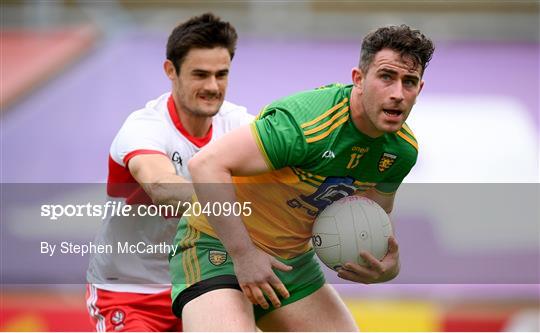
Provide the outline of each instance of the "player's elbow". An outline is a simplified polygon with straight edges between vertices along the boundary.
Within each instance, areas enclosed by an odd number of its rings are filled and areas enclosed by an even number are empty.
[[[197,153],[193,158],[189,160],[188,165],[188,169],[192,177],[196,177],[210,171],[211,168],[217,166],[216,156],[212,151],[208,149],[209,150],[203,150]]]
[[[179,202],[185,202],[190,200],[193,193],[193,189],[191,183],[173,183],[166,181],[157,181],[147,185],[145,190],[151,199],[154,204],[158,205],[162,205],[175,204]]]
[[[159,182],[153,182],[155,183],[148,184],[145,189],[146,192],[151,199],[153,203],[153,204],[160,205],[168,203],[167,200],[168,199],[165,194],[166,190],[165,188],[167,184],[163,184]]]

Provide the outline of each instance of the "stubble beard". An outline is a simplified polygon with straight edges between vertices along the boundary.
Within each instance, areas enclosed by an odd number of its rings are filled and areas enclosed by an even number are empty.
[[[179,103],[182,110],[187,114],[191,116],[204,118],[211,117],[215,116],[219,111],[223,103],[223,101],[222,101],[217,105],[215,110],[211,110],[209,111],[205,110],[195,107],[190,107],[184,103],[183,99],[181,97]]]
[[[380,110],[373,110],[373,112],[366,112],[367,119],[371,124],[374,129],[384,134],[389,133],[394,133],[398,131],[404,123],[404,119],[400,124],[395,130],[388,127],[392,127],[393,128],[397,125],[393,124],[389,124],[380,118],[385,116],[384,115],[384,111],[382,109],[382,105]]]

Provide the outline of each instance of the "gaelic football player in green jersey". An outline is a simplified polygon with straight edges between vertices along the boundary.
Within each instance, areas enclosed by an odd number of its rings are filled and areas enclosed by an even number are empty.
[[[368,34],[363,41],[359,67],[352,70],[352,85],[332,85],[284,98],[267,106],[252,125],[241,128],[210,144],[188,163],[200,205],[219,202],[252,202],[250,213],[243,216],[219,214],[183,217],[179,224],[176,239],[183,251],[169,258],[173,287],[173,311],[183,319],[184,329],[208,331],[223,330],[236,331],[261,329],[275,331],[342,331],[357,330],[354,320],[337,294],[325,281],[310,245],[312,223],[319,212],[334,201],[348,195],[363,195],[377,202],[390,214],[396,190],[416,162],[418,146],[414,135],[405,122],[424,84],[422,76],[434,50],[433,43],[419,31],[403,25],[381,28]],[[389,237],[389,252],[380,262],[368,253],[360,254],[371,266],[364,267],[349,262],[337,273],[341,278],[361,283],[376,283],[388,281],[397,276],[399,269],[398,245],[394,237]],[[254,190],[241,184],[273,184]]]

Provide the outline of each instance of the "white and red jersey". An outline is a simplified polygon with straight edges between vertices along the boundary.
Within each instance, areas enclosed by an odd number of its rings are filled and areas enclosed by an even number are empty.
[[[117,201],[130,205],[151,204],[150,199],[131,175],[127,166],[132,157],[142,154],[161,154],[167,156],[176,168],[176,173],[191,181],[187,164],[194,154],[209,142],[218,138],[227,132],[252,121],[254,117],[247,113],[245,108],[225,101],[213,119],[210,130],[204,138],[196,138],[189,135],[180,122],[171,93],[167,93],[147,103],[143,109],[133,112],[126,120],[113,141],[110,150],[107,189],[108,200]],[[168,253],[128,255],[116,253],[117,242],[135,244],[142,242],[149,244],[172,244],[179,218],[149,217],[124,217],[114,216],[105,219],[101,225],[95,240],[97,244],[111,244],[115,253],[95,254],[91,257],[87,277],[88,282],[100,289],[122,292],[149,293],[157,293],[170,289],[170,279],[168,271]]]

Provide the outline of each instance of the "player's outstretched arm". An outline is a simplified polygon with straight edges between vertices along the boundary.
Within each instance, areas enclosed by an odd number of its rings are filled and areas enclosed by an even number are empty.
[[[140,184],[143,189],[150,197],[154,204],[163,205],[177,205],[178,202],[183,202],[190,201],[194,192],[193,187],[189,181],[183,177],[176,174],[175,168],[166,156],[158,154],[148,154],[144,155],[138,155],[129,160],[128,167],[134,179]]]
[[[202,206],[208,203],[223,202],[235,203],[236,199],[235,191],[232,185],[232,176],[244,176],[258,174],[269,171],[268,167],[261,152],[258,147],[249,126],[244,126],[229,133],[207,146],[193,157],[188,164],[198,199]],[[265,293],[275,307],[279,307],[281,303],[275,292],[276,289],[282,297],[288,297],[288,292],[271,268],[276,268],[284,271],[292,269],[276,259],[260,250],[253,243],[240,216],[220,216],[212,215],[207,217],[214,230],[233,260],[236,275],[239,283],[244,293],[252,303],[261,305],[264,309],[269,307],[264,295]]]

